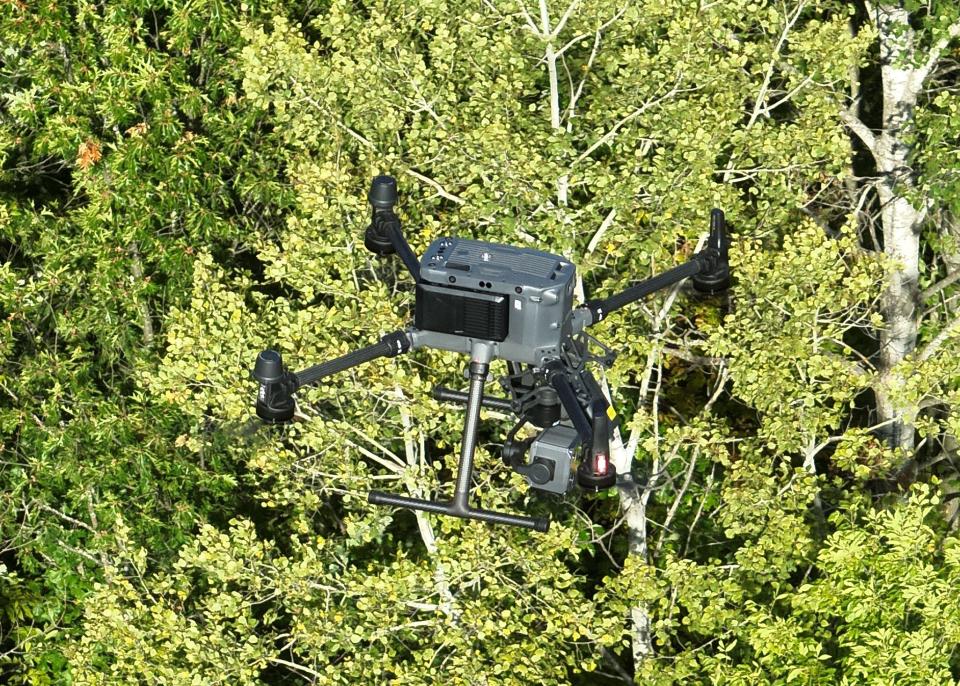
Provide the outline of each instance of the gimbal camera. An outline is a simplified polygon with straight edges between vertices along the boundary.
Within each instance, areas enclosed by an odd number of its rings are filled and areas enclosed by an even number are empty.
[[[709,243],[687,262],[610,297],[573,308],[575,266],[560,256],[532,249],[450,237],[436,238],[419,261],[404,237],[396,214],[397,186],[393,176],[374,177],[368,198],[372,208],[372,222],[365,232],[365,247],[383,257],[397,252],[416,283],[414,326],[385,335],[378,343],[295,373],[286,370],[279,352],[267,349],[258,355],[252,375],[260,383],[255,412],[268,423],[289,422],[294,416],[296,390],[378,357],[393,357],[417,348],[428,347],[470,354],[468,391],[434,387],[435,399],[466,405],[466,415],[453,500],[440,502],[371,491],[368,502],[547,531],[550,520],[472,508],[469,501],[480,410],[481,406],[518,416],[502,447],[503,462],[524,477],[531,488],[563,495],[575,486],[596,491],[614,486],[617,474],[610,460],[609,445],[615,415],[587,364],[596,363],[609,368],[616,354],[585,333],[586,328],[626,305],[689,277],[700,292],[715,293],[729,286],[728,240],[722,210],[711,211]],[[505,359],[508,373],[498,380],[508,397],[485,397],[483,388],[493,359]],[[528,423],[541,430],[534,438],[517,439],[517,433]]]

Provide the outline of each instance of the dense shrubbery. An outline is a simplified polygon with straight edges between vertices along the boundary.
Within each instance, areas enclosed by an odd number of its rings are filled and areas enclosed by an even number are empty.
[[[532,683],[945,683],[960,676],[960,554],[951,514],[958,378],[954,315],[956,86],[949,75],[932,77],[909,134],[917,173],[891,187],[926,212],[920,283],[919,352],[888,369],[877,362],[877,333],[890,319],[889,278],[903,268],[874,229],[887,219],[875,190],[884,178],[849,139],[851,80],[864,97],[859,116],[880,130],[878,27],[847,3],[681,2],[480,3],[467,9],[446,0],[318,3],[120,0],[116,2],[8,2],[0,8],[0,530],[0,659],[9,681],[26,684],[265,683],[527,684]],[[623,421],[623,453],[637,479],[605,497],[547,501],[532,497],[497,457],[502,420],[486,417],[477,490],[483,505],[549,513],[556,522],[548,536],[368,507],[362,495],[373,486],[421,496],[445,492],[447,468],[455,462],[461,418],[428,397],[433,382],[457,383],[462,359],[429,351],[359,369],[302,394],[302,422],[267,430],[252,419],[250,369],[257,350],[275,345],[295,364],[333,356],[406,324],[413,293],[400,271],[363,250],[367,184],[376,173],[393,173],[401,182],[401,213],[416,251],[444,232],[547,247],[578,263],[586,292],[604,294],[684,259],[704,228],[710,206],[724,206],[737,235],[733,258],[738,281],[729,298],[701,301],[683,289],[603,323],[597,335],[622,352],[606,378]],[[911,7],[918,44],[949,68],[954,9],[942,3],[938,13]],[[899,426],[917,430],[917,448],[879,427],[875,397],[912,412]]]

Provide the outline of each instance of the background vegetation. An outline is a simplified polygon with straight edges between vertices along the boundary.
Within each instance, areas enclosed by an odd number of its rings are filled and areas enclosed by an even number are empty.
[[[960,539],[957,514],[960,371],[959,9],[945,1],[721,0],[420,1],[12,0],[0,6],[0,674],[12,684],[941,684],[960,679]],[[274,346],[297,368],[368,343],[409,321],[413,290],[396,262],[380,261],[362,248],[368,180],[380,172],[398,177],[406,232],[416,251],[447,233],[562,252],[580,268],[579,294],[604,295],[686,259],[705,230],[710,207],[724,207],[734,233],[734,287],[725,297],[704,299],[680,287],[602,322],[596,335],[621,352],[605,379],[622,423],[616,458],[623,482],[604,497],[539,498],[500,464],[498,449],[507,418],[484,413],[476,490],[483,505],[549,514],[555,521],[548,535],[367,506],[363,495],[373,487],[430,498],[449,491],[462,417],[428,396],[433,383],[460,384],[463,359],[430,350],[353,370],[301,395],[297,423],[265,429],[253,418],[250,370],[257,351]]]

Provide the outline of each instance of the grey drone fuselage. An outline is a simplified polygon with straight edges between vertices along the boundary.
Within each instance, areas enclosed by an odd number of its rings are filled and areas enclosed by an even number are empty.
[[[540,367],[559,357],[561,342],[583,327],[580,317],[572,317],[576,267],[562,257],[539,250],[452,237],[443,237],[433,240],[420,261],[420,279],[416,289],[415,324],[415,347],[425,346],[469,354],[477,341],[487,342],[492,349],[492,357]]]

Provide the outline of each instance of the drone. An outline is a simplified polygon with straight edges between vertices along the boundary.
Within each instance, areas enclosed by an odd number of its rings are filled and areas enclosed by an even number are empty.
[[[374,178],[368,196],[373,218],[363,237],[366,248],[382,258],[397,253],[416,284],[413,326],[384,335],[377,343],[294,373],[287,369],[279,352],[270,349],[259,352],[251,375],[259,384],[255,412],[261,420],[273,424],[291,422],[295,411],[295,392],[330,376],[381,357],[393,357],[423,347],[469,354],[468,389],[464,392],[436,385],[431,394],[440,401],[464,405],[466,414],[453,498],[444,502],[371,491],[368,503],[411,509],[547,532],[551,520],[476,508],[469,503],[481,406],[518,417],[503,443],[502,459],[509,468],[523,476],[531,489],[562,495],[577,487],[591,492],[614,487],[618,476],[610,458],[610,443],[616,417],[590,367],[610,368],[616,354],[584,331],[629,304],[690,277],[696,291],[713,295],[729,287],[728,239],[723,211],[712,209],[708,242],[686,262],[605,299],[594,299],[574,308],[575,265],[563,257],[534,249],[447,236],[434,240],[419,261],[406,240],[394,208],[398,198],[396,179],[382,174]],[[498,380],[505,397],[491,397],[483,394],[492,360],[505,360],[508,372]],[[527,423],[539,429],[533,438],[516,437]]]

